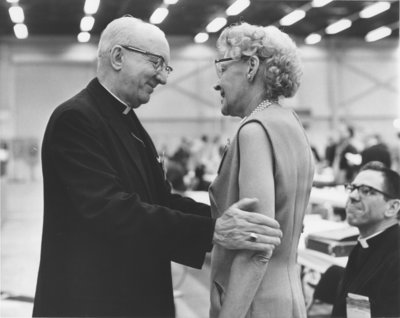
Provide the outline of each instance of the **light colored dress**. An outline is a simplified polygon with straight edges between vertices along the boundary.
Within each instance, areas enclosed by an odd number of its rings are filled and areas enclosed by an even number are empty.
[[[296,114],[291,110],[283,108],[277,105],[273,105],[265,110],[254,114],[245,120],[240,127],[251,121],[257,121],[263,126],[273,149],[275,188],[275,218],[279,222],[283,235],[281,245],[275,249],[266,272],[249,310],[246,317],[268,317],[275,318],[306,317],[305,305],[301,285],[299,269],[297,265],[297,248],[303,225],[303,220],[308,203],[312,184],[314,169],[313,157],[310,145],[304,130]],[[238,179],[240,163],[238,134],[237,133],[222,160],[217,177],[210,187],[210,198],[213,217],[219,217],[231,205],[239,200],[239,184]],[[218,317],[229,280],[231,266],[236,252],[215,245],[212,252],[211,271],[211,300],[210,317]]]

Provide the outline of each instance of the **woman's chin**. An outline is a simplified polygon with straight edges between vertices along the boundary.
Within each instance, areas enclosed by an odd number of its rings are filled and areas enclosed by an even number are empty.
[[[222,115],[227,116],[231,115],[230,114],[228,110],[228,108],[226,104],[227,103],[222,103],[221,111]]]

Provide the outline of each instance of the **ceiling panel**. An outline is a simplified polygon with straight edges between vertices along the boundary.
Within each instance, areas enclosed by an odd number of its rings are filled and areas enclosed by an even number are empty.
[[[279,19],[296,8],[309,8],[306,17],[292,26],[282,27],[287,33],[301,37],[305,37],[312,32],[323,31],[328,24],[345,17],[352,15],[356,16],[363,7],[378,1],[358,1],[354,0],[334,1],[322,8],[310,8],[310,1],[260,0],[252,0],[250,6],[238,16],[228,18],[228,25],[241,20],[260,25],[278,24]],[[67,35],[76,36],[79,31],[79,26],[83,13],[84,0],[20,0],[19,2],[25,13],[25,22],[28,28],[30,36],[59,35]],[[208,22],[214,17],[222,13],[233,1],[225,0],[180,0],[177,4],[169,6],[169,14],[160,27],[168,35],[186,35],[193,36],[204,29]],[[103,28],[113,19],[126,14],[130,14],[141,19],[148,20],[153,11],[163,3],[159,0],[102,0],[99,9],[95,16],[96,22],[91,33],[98,36]],[[363,38],[368,31],[383,25],[396,24],[391,37],[398,37],[399,9],[399,0],[391,0],[391,9],[370,19],[355,19],[351,28],[333,36],[338,37],[350,37]],[[8,13],[9,3],[5,0],[0,0],[0,36],[13,36],[13,24],[10,20]]]

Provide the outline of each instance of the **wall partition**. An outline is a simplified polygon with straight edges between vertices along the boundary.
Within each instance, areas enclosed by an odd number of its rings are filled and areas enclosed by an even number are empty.
[[[328,138],[339,122],[344,121],[354,126],[359,135],[377,132],[389,143],[394,142],[396,132],[392,121],[399,116],[399,40],[385,40],[369,43],[358,40],[328,40],[315,46],[306,46],[296,39],[301,52],[304,65],[304,73],[301,86],[295,97],[282,102],[284,106],[294,108],[300,115],[314,144],[322,151]],[[91,43],[79,44],[72,38],[35,38],[22,41],[2,37],[0,41],[0,133],[2,139],[13,140],[28,138],[36,140],[39,148],[48,117],[56,106],[82,89],[95,74],[96,64],[96,39]],[[222,117],[220,113],[220,95],[213,88],[217,80],[213,61],[216,56],[215,39],[210,39],[207,44],[194,44],[190,37],[170,37],[171,51],[171,65],[175,68],[166,85],[158,87],[154,92],[151,101],[138,110],[139,115],[154,138],[158,147],[171,151],[179,144],[182,137],[195,138],[205,135],[212,137],[219,136],[223,141],[233,135],[239,122],[237,118]]]

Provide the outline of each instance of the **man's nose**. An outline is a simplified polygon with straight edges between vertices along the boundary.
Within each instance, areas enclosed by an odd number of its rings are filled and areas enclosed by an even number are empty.
[[[349,195],[349,199],[351,202],[356,201],[358,201],[360,198],[360,194],[358,189],[352,189],[354,190],[350,192]]]
[[[156,77],[158,81],[161,85],[165,85],[167,83],[168,75],[167,71],[161,71],[157,72],[157,73]]]

